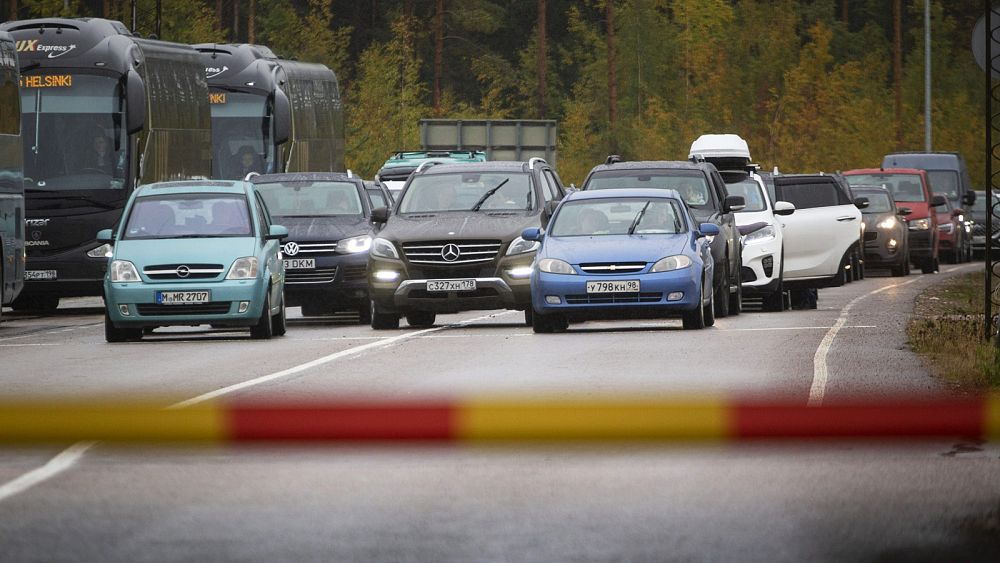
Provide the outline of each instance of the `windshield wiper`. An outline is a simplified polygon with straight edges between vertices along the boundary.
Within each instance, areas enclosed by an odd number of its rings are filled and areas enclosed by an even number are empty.
[[[628,235],[632,235],[637,227],[647,209],[651,203],[651,201],[647,201],[647,203],[643,207],[637,214],[630,227],[628,231]]]
[[[476,203],[471,209],[471,211],[478,211],[485,202],[491,197],[503,186],[508,182],[510,178],[505,178],[501,183],[487,191]]]

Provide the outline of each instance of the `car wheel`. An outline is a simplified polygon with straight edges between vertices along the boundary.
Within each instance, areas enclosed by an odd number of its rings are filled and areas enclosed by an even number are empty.
[[[921,261],[921,270],[923,274],[932,274],[937,270],[936,265],[936,259],[929,258]]]
[[[846,254],[842,259],[838,269],[835,275],[831,281],[829,286],[836,287],[843,286],[849,279],[850,275],[846,267],[849,258]]]
[[[287,330],[286,315],[286,309],[284,295],[282,291],[282,300],[279,312],[272,317],[273,334],[276,336],[284,336]]]
[[[709,296],[710,302],[702,307],[703,311],[704,326],[707,327],[714,326],[715,322],[714,305],[714,295],[710,293]],[[702,290],[704,293],[704,288]]]
[[[891,266],[890,270],[893,277],[901,277],[907,275],[908,271],[908,261],[904,260],[899,263],[895,265]]]
[[[436,314],[432,312],[422,311],[413,311],[406,314],[407,323],[412,327],[428,327],[433,326],[436,318]]]
[[[859,274],[860,263],[856,249],[851,251],[850,264],[851,265],[850,272],[850,282],[856,281],[860,280],[860,272]]]
[[[106,309],[105,311],[104,322],[106,342],[113,343],[135,341],[141,340],[143,333],[143,329],[127,329],[115,327]]]
[[[724,318],[728,316],[729,312],[729,279],[730,279],[728,263],[726,263],[723,280],[719,287],[714,289],[714,293],[713,297],[715,316],[717,318]]]
[[[360,324],[370,324],[372,317],[372,309],[371,304],[368,300],[358,305],[358,309],[359,321]]]
[[[682,315],[682,325],[685,330],[693,330],[702,329],[706,327],[705,309],[710,307],[715,311],[715,292],[712,292],[709,304],[702,304],[689,311],[685,311]],[[702,289],[702,293],[699,297],[703,299],[705,289],[703,284]],[[713,324],[714,322],[714,314],[713,316]]]
[[[371,300],[371,328],[377,330],[398,329],[400,317],[398,313],[385,311],[373,300]]]
[[[742,260],[741,258],[737,268],[736,284],[737,290],[735,294],[731,293],[729,295],[729,315],[739,315],[742,311]],[[714,321],[714,313],[713,315],[713,323]],[[709,323],[707,326],[711,326]]]
[[[270,288],[268,288],[265,295],[265,299],[260,316],[256,325],[250,327],[250,334],[252,339],[263,340],[270,339],[273,335],[272,316],[270,312],[271,307],[270,296]]]
[[[529,308],[524,310],[524,322],[526,326],[532,326],[533,322],[533,315],[534,317],[533,309],[529,307]]]
[[[535,333],[549,333],[562,332],[567,330],[569,323],[565,316],[558,314],[551,314],[545,315],[536,313],[533,316],[532,328]]]

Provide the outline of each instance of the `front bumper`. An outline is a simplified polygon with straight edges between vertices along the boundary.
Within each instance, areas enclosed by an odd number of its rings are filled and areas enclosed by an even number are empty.
[[[131,328],[169,326],[189,326],[207,324],[226,326],[245,327],[256,325],[263,309],[267,287],[266,279],[250,280],[232,280],[204,283],[113,283],[105,280],[104,286],[106,310],[113,324],[120,328]],[[204,305],[157,305],[156,300],[156,291],[195,291],[210,290],[210,302]],[[248,302],[245,312],[239,312],[240,302]],[[122,307],[128,310],[128,315],[123,314]]]
[[[867,231],[864,246],[864,253],[866,266],[898,266],[906,259],[905,244],[899,232],[887,231]],[[896,245],[891,245],[889,241],[896,241]]]
[[[908,235],[910,252],[911,258],[915,259],[932,258],[936,253],[936,239],[935,232],[931,230],[910,230]]]
[[[532,276],[531,293],[534,311],[539,314],[562,314],[572,319],[603,319],[677,317],[702,305],[701,274],[690,267],[670,272],[606,276],[568,275],[534,272]],[[588,294],[586,289],[587,281],[618,281],[640,280],[640,293],[604,294]],[[668,302],[668,294],[681,291],[684,297]],[[557,297],[559,303],[549,303]]]
[[[742,279],[742,286],[744,293],[752,295],[765,295],[773,293],[779,287],[781,275],[781,240],[775,240],[763,243],[746,245],[742,249],[742,260],[743,264]]]
[[[288,306],[300,306],[304,304],[320,304],[334,307],[354,307],[368,301],[367,267],[369,258],[367,253],[357,253],[316,257],[316,269],[286,269],[285,293]]]
[[[94,258],[85,255],[92,247],[85,249],[79,248],[59,254],[48,256],[27,256],[25,268],[26,274],[24,287],[20,296],[40,295],[62,297],[84,297],[101,295],[105,275],[108,263],[108,257]],[[55,271],[56,279],[31,279],[31,272],[51,272]]]

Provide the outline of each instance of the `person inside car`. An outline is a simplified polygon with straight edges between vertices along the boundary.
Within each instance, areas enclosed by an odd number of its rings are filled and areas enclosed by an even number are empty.
[[[688,182],[683,182],[678,185],[678,191],[684,200],[690,205],[703,205],[708,201],[704,190],[700,190]]]

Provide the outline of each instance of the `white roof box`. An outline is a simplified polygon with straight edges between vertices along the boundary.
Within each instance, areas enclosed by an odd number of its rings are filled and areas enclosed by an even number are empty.
[[[747,142],[736,134],[706,134],[701,136],[691,144],[689,159],[699,156],[707,159],[720,158],[731,159],[745,159],[748,163],[751,159]]]

